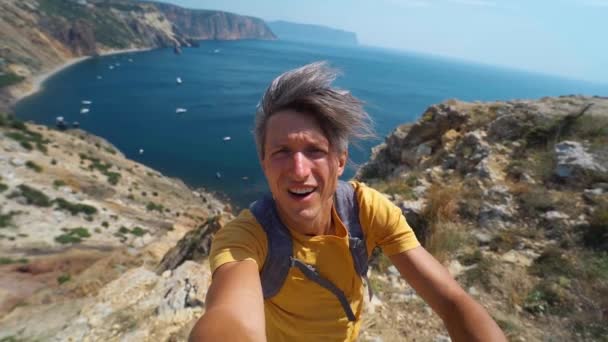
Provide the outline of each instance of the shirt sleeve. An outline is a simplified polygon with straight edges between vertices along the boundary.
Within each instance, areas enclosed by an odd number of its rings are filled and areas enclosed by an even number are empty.
[[[258,266],[258,270],[261,270],[265,260],[267,252],[267,239],[263,229],[249,210],[242,210],[238,217],[231,221],[223,227],[215,234],[211,247],[209,258],[212,274],[219,267],[226,263],[235,261],[252,260],[256,262]]]
[[[398,254],[414,248],[420,246],[414,232],[407,222],[401,210],[383,195],[377,191],[358,182],[354,182],[360,209],[359,215],[361,224],[366,234],[367,245],[369,253],[377,246],[380,247],[385,255],[390,256]]]

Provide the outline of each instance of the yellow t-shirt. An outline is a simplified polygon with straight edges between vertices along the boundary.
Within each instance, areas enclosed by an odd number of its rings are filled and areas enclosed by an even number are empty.
[[[304,262],[315,266],[320,275],[329,280],[344,292],[356,317],[356,322],[349,322],[339,301],[335,295],[306,277],[299,269],[292,267],[283,286],[277,295],[265,301],[266,330],[268,341],[353,341],[357,338],[360,325],[364,291],[362,278],[356,274],[348,244],[347,230],[333,208],[332,216],[335,227],[336,235],[307,236],[290,229],[293,242],[293,256]],[[377,246],[381,247],[385,255],[391,256],[419,246],[414,233],[407,223],[400,210],[380,193],[358,182],[352,182],[355,188],[360,209],[359,214],[360,221],[366,240],[368,255]],[[251,260],[255,261],[261,271],[267,254],[267,238],[263,229],[249,210],[243,210],[238,217],[219,230],[215,235],[210,254],[210,262],[212,272],[225,263],[234,261]]]

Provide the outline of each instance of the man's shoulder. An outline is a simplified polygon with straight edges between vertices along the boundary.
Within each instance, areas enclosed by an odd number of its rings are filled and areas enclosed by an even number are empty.
[[[247,230],[254,231],[259,230],[263,232],[263,230],[253,214],[249,209],[244,209],[240,211],[237,217],[228,222],[223,228],[231,229],[242,230]]]
[[[352,180],[348,182],[354,187],[360,209],[372,209],[376,207],[385,206],[391,202],[381,193],[375,189],[370,187],[364,183],[358,181]]]

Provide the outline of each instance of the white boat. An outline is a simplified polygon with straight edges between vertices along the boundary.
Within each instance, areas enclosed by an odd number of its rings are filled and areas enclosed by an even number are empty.
[[[182,79],[179,77],[176,78],[176,83],[178,84],[182,84]]]
[[[243,180],[247,180],[250,179],[246,176],[243,176],[242,179]]]
[[[144,153],[144,149],[139,149],[139,153],[140,155]]]
[[[111,70],[115,69],[114,68],[113,64],[112,66],[111,64],[108,68]]]
[[[98,74],[96,78],[98,79],[102,79],[103,77],[99,75]]]
[[[175,112],[177,113],[175,114],[179,114],[182,113],[187,112],[187,109],[183,108],[176,108]]]
[[[128,60],[129,62],[133,62],[133,59],[129,58]]]
[[[92,101],[88,100],[84,100],[80,102],[85,105],[89,105],[92,104]]]
[[[220,179],[222,176],[220,172],[216,172],[216,178]]]
[[[89,112],[91,110],[88,108],[81,108],[80,112],[81,114],[85,114]]]
[[[231,137],[229,136],[225,136],[224,138],[223,136],[223,141],[227,141],[231,140]]]
[[[214,49],[213,53],[214,52],[215,53],[219,53],[220,51],[220,49]]]

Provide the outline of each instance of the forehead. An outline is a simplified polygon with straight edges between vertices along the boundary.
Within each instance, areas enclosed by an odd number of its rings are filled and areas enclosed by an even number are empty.
[[[266,127],[266,143],[271,145],[284,143],[293,140],[308,140],[313,142],[329,144],[329,141],[317,120],[312,114],[304,112],[299,112],[292,110],[284,110],[276,113],[269,118]]]

